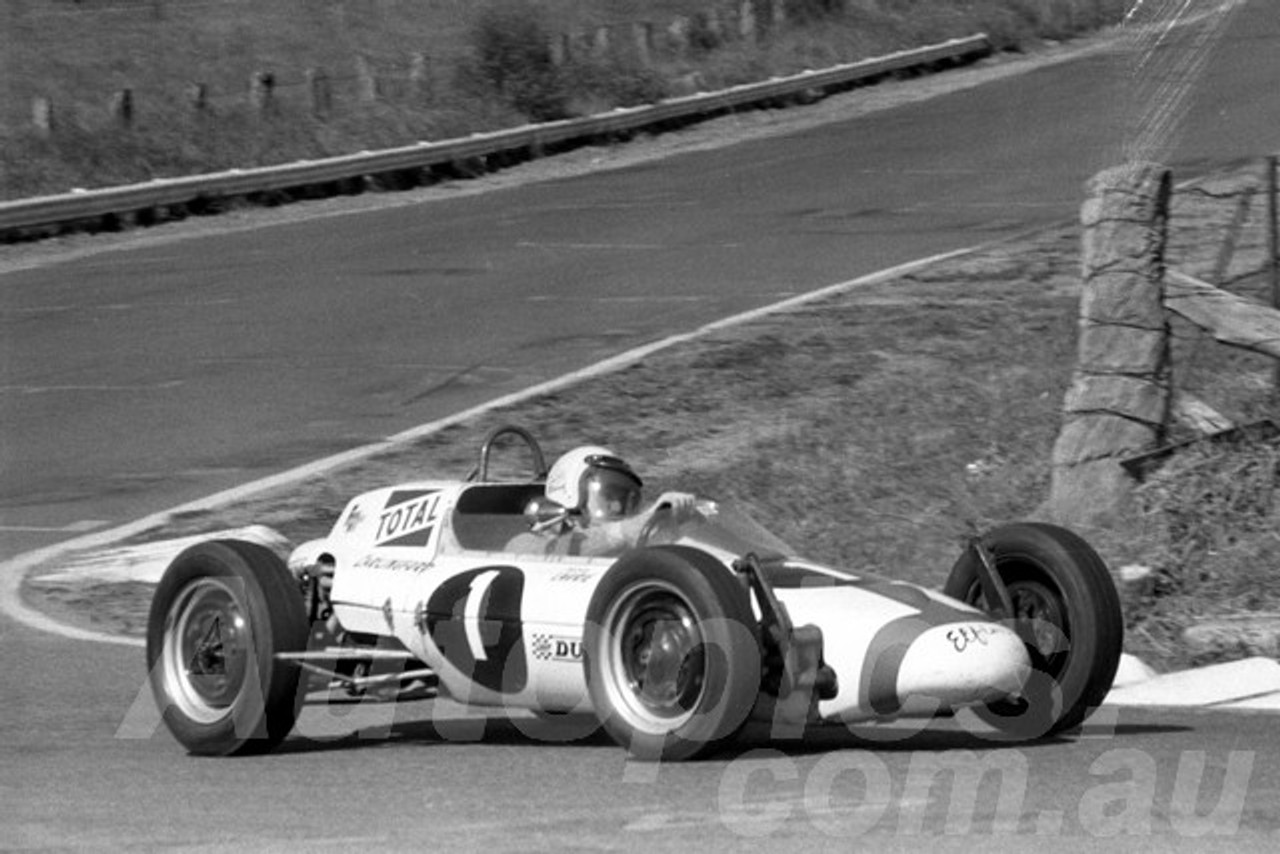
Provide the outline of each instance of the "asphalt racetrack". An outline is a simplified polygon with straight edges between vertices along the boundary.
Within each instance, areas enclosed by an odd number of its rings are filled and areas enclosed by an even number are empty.
[[[676,332],[841,280],[1076,217],[1087,177],[1131,154],[1153,157],[1187,178],[1232,158],[1280,152],[1280,19],[1271,0],[1250,0],[1205,40],[1193,30],[1171,31],[1135,55],[1135,39],[950,94],[841,122],[606,172],[376,211],[70,256],[0,275],[0,406],[5,430],[0,470],[0,561],[98,526],[113,525],[420,424]],[[1067,847],[1272,850],[1280,825],[1280,756],[1272,713],[1105,707],[1079,737],[1018,746],[995,744],[953,720],[915,734],[823,728],[801,745],[752,732],[729,754],[686,766],[632,763],[587,720],[479,719],[443,702],[310,706],[280,754],[244,760],[189,759],[158,724],[138,649],[70,640],[0,621],[0,848],[282,849],[699,850],[851,848],[868,836],[884,850],[918,849],[921,832],[957,847]],[[1135,115],[1172,123],[1150,139]]]

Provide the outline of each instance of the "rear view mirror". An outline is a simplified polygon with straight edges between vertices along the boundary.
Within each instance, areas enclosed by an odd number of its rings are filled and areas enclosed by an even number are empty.
[[[538,497],[530,500],[526,505],[523,515],[530,524],[531,530],[540,531],[562,522],[568,517],[569,510],[559,503],[546,497]]]

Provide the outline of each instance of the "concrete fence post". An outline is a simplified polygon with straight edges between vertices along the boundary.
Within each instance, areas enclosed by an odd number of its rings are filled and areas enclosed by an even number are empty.
[[[770,22],[773,28],[778,28],[786,24],[787,15],[786,4],[787,0],[768,0],[770,7]]]
[[[758,30],[755,8],[755,0],[741,0],[738,22],[738,34],[741,39],[749,43],[757,42]]]
[[[368,60],[363,55],[356,55],[355,60],[355,68],[357,84],[357,99],[363,103],[369,103],[378,100],[378,84],[376,76]]]
[[[594,56],[595,33],[587,27],[570,32],[567,55],[578,61],[590,60]]]
[[[557,66],[561,66],[572,59],[572,36],[567,33],[554,33],[549,38],[549,53],[552,63]]]
[[[592,39],[591,54],[594,59],[602,60],[608,57],[610,51],[611,41],[611,34],[609,25],[600,25],[595,30]]]
[[[1084,528],[1101,526],[1130,511],[1130,480],[1119,461],[1151,447],[1164,438],[1171,407],[1169,332],[1164,306],[1164,264],[1171,181],[1168,169],[1152,163],[1133,163],[1095,175],[1082,210],[1084,287],[1080,307],[1077,365],[1065,399],[1063,424],[1053,450],[1049,515],[1062,525]]]
[[[632,33],[637,59],[641,67],[647,68],[652,66],[653,30],[653,24],[646,22],[634,22],[632,26]]]
[[[189,85],[186,91],[187,101],[193,112],[200,116],[205,114],[209,107],[209,92],[207,84],[197,82]]]
[[[271,111],[274,107],[274,100],[275,78],[273,73],[258,71],[251,76],[249,94],[249,103],[254,112],[261,114]]]
[[[39,135],[46,138],[52,134],[55,125],[54,110],[52,103],[46,96],[35,96],[32,101],[32,124]]]
[[[434,97],[434,79],[431,72],[430,62],[425,54],[421,52],[412,52],[410,59],[409,82],[410,98],[415,101],[430,100]]]
[[[715,42],[720,42],[724,37],[724,26],[723,17],[720,9],[716,7],[712,6],[705,11],[705,24],[707,31]]]
[[[127,87],[112,94],[108,107],[110,116],[115,124],[126,129],[132,127],[135,116],[135,108],[133,91]]]
[[[673,18],[667,29],[667,40],[671,50],[676,56],[683,56],[688,52],[690,45],[690,35],[692,28],[692,20],[687,16],[680,15]]]
[[[309,96],[311,113],[314,118],[323,121],[331,115],[333,103],[331,82],[327,73],[322,67],[308,68],[305,74]]]

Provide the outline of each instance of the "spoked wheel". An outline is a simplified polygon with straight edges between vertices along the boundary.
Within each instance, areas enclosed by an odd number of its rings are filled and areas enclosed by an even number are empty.
[[[153,597],[147,632],[147,659],[152,690],[165,722],[178,741],[192,753],[216,755],[267,751],[279,743],[293,726],[301,699],[298,667],[275,660],[275,652],[304,650],[309,636],[305,610],[293,578],[277,555],[260,546],[240,541],[210,541],[187,549],[170,564]]]
[[[1037,668],[1058,677],[1064,672],[1070,645],[1066,641],[1072,630],[1069,614],[1059,590],[1044,578],[1024,577],[1014,579],[1006,584],[1013,606],[1013,619]]]
[[[623,592],[606,617],[606,624],[618,637],[603,665],[611,685],[625,689],[614,692],[613,698],[627,709],[629,715],[656,727],[674,727],[687,720],[694,712],[705,687],[706,662],[703,647],[704,641],[689,601],[673,586],[655,582],[637,582]]]
[[[252,653],[247,621],[240,603],[224,580],[211,578],[196,579],[180,592],[172,608],[174,619],[166,622],[161,660],[164,680],[173,690],[170,696],[178,710],[193,721],[205,724],[215,722],[228,712],[246,679]]]
[[[1035,738],[1078,726],[1109,692],[1122,653],[1123,619],[1115,585],[1101,557],[1082,538],[1062,528],[1038,523],[1019,523],[998,528],[982,538],[1010,598],[1013,614],[1005,619],[1022,638],[1033,668],[1020,699],[991,703],[977,711],[986,722],[1016,738]],[[984,598],[979,558],[969,549],[954,567],[943,592],[975,606],[993,608]]]
[[[639,759],[686,759],[733,735],[747,718],[760,686],[759,638],[747,594],[724,565],[695,550],[673,547],[638,550],[619,560],[600,584],[590,603],[584,641],[584,664],[592,702],[607,731]]]

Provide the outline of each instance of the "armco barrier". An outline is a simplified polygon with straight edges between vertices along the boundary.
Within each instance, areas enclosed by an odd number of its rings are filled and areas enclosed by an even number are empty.
[[[620,109],[589,117],[530,125],[457,139],[274,166],[157,180],[142,184],[54,195],[0,203],[0,238],[6,233],[207,200],[255,194],[429,167],[515,150],[537,150],[577,140],[630,131],[798,95],[807,91],[830,89],[893,73],[943,62],[971,59],[992,51],[985,33],[857,62],[712,92],[669,99],[650,105]]]

